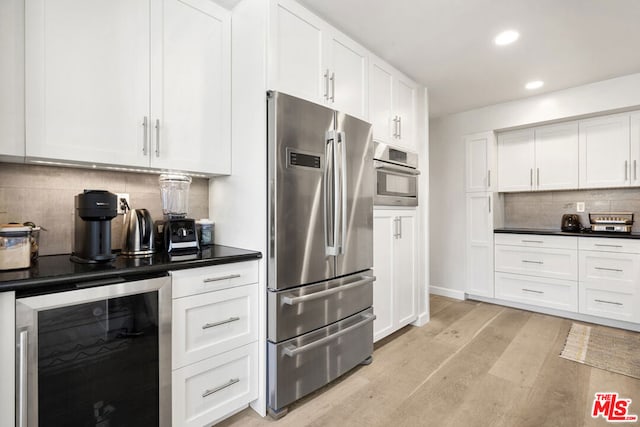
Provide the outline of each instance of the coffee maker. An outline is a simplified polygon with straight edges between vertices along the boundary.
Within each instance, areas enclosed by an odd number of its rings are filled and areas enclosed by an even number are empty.
[[[84,190],[84,192],[75,196],[75,230],[73,252],[70,260],[80,263],[94,263],[109,262],[115,259],[115,255],[111,252],[111,221],[117,214],[117,196],[105,190]]]
[[[192,180],[190,176],[175,174],[164,174],[159,177],[162,205],[164,220],[156,222],[156,235],[158,239],[158,247],[163,247],[166,252],[173,255],[181,254],[197,254],[199,251],[199,242],[197,237],[195,220],[187,217],[189,189]]]

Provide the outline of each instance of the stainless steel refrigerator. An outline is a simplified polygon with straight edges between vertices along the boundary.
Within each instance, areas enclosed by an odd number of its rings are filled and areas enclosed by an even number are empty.
[[[268,92],[268,219],[270,241],[268,249],[268,410],[275,418],[285,414],[290,403],[326,384],[361,363],[368,363],[373,350],[373,281],[373,205],[374,183],[372,133],[370,124],[340,112],[278,92]]]

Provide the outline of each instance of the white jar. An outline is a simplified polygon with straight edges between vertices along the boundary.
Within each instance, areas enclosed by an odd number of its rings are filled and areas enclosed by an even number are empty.
[[[31,240],[30,242],[31,227],[26,227],[21,225],[5,224],[0,227],[0,270],[6,270],[26,268],[30,267],[31,253]]]

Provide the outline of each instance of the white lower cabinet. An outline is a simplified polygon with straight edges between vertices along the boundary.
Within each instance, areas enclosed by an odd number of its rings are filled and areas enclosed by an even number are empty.
[[[566,280],[552,279],[541,277],[496,272],[495,277],[495,297],[499,299],[574,312],[578,311],[578,285],[576,281]]]
[[[172,272],[172,371],[172,423],[174,427],[212,425],[245,407],[259,396],[257,371],[258,355],[258,261],[247,261],[238,263],[184,270]]]
[[[494,193],[467,193],[466,199],[467,225],[466,257],[467,261],[465,290],[467,294],[492,298],[494,294],[494,239],[493,226],[494,218],[493,211]]]
[[[374,273],[376,277],[373,288],[374,289],[373,306],[376,317],[374,324],[374,342],[417,320],[417,241],[416,214],[415,210],[393,210],[375,209],[374,214]]]

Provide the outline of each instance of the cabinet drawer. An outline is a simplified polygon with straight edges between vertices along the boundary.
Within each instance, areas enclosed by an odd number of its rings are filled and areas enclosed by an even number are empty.
[[[496,273],[495,278],[495,297],[499,299],[568,311],[577,312],[578,308],[578,295],[577,282],[573,281],[533,277],[504,273]]]
[[[228,288],[250,284],[258,282],[258,261],[244,261],[246,262],[233,263],[190,269],[174,271],[171,272],[172,280],[172,298],[177,298]]]
[[[639,299],[637,293],[629,293],[604,290],[587,283],[580,282],[579,297],[579,309],[580,313],[631,322],[636,322],[640,321],[640,316],[636,315]]]
[[[256,342],[185,367],[174,371],[172,375],[172,397],[173,401],[172,420],[172,425],[176,426],[197,427],[214,424],[230,414],[246,406],[250,402],[258,397],[257,376],[257,362],[258,346]]]
[[[495,270],[501,272],[513,273],[568,280],[578,280],[578,274],[577,251],[568,249],[547,249],[511,246],[495,245]]]
[[[633,253],[640,254],[640,240],[609,238],[579,238],[579,246],[580,250],[588,250],[625,253]]]
[[[589,283],[592,287],[604,290],[631,293],[635,292],[639,284],[640,276],[640,254],[619,253],[595,251],[580,251],[579,256],[579,281]]]
[[[258,332],[257,321],[258,305],[258,292],[257,285],[249,285],[181,298],[173,300],[172,364],[174,369],[184,366],[257,340]]]
[[[510,245],[531,247],[544,248],[572,249],[576,250],[578,246],[577,237],[567,236],[556,236],[527,234],[514,234],[496,233],[494,236],[494,241],[496,245]]]

